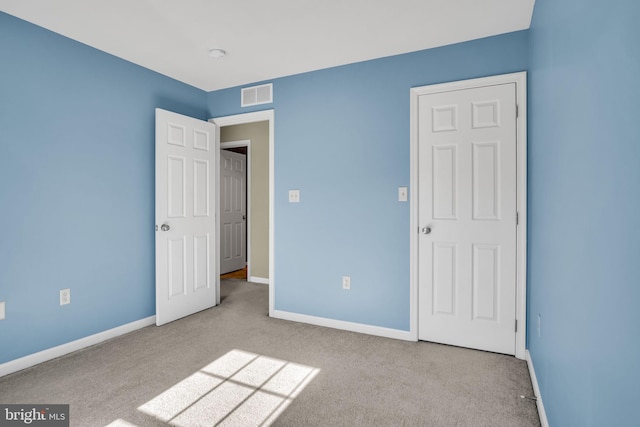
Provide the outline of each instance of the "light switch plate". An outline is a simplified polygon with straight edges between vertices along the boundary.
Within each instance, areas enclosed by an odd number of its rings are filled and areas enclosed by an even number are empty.
[[[408,200],[408,187],[399,187],[398,192],[398,200],[401,202],[407,202]]]
[[[300,190],[289,190],[289,203],[299,203],[300,201]]]
[[[0,302],[0,320],[4,320],[5,318],[5,302],[3,301],[4,302]]]

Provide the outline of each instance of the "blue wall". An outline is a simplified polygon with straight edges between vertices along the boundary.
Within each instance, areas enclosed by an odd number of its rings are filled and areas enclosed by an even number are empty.
[[[0,223],[3,228],[0,239],[0,301],[6,301],[6,320],[0,321],[0,363],[150,316],[155,313],[154,220],[154,108],[159,107],[200,118],[206,118],[206,93],[0,12]],[[72,305],[59,306],[59,289],[72,288]]]
[[[640,342],[638,338],[640,287],[640,226],[640,145],[637,128],[640,63],[638,52],[640,4],[634,0],[537,0],[531,30],[274,80],[276,120],[276,309],[403,330],[409,329],[409,205],[397,202],[397,187],[409,184],[409,87],[529,69],[529,301],[528,343],[551,426],[633,425],[637,420],[635,405],[640,399]],[[0,363],[154,314],[154,172],[153,111],[156,106],[203,119],[265,108],[239,108],[239,88],[206,93],[6,15],[0,12],[0,225],[0,301],[7,301],[7,319],[0,322]],[[72,305],[58,306],[58,290],[72,288]],[[300,188],[302,204],[287,204],[287,189]],[[340,290],[340,276],[352,275],[352,291]]]
[[[636,0],[537,0],[530,34],[531,52],[529,96],[529,254],[528,267],[529,305],[528,344],[551,426],[638,426],[637,406],[640,399],[640,310],[637,305],[640,300],[640,133],[638,129],[640,85],[639,25],[640,5]],[[537,330],[537,316],[541,318],[540,337]]]
[[[528,33],[524,31],[465,43],[302,74],[274,80],[274,104],[266,107],[275,109],[275,308],[279,310],[409,331],[409,204],[397,202],[398,186],[409,186],[409,114],[410,87],[526,70],[528,66]],[[240,87],[210,93],[208,99],[209,115],[215,117],[255,110],[240,108]],[[301,189],[301,204],[289,204],[287,198],[288,189]],[[341,290],[342,275],[351,275],[351,291]]]

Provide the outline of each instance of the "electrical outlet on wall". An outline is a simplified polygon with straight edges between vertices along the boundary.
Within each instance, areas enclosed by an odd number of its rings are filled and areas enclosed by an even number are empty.
[[[68,288],[66,289],[64,289],[60,290],[60,306],[70,304],[70,289]]]
[[[5,318],[5,302],[3,301],[1,302],[0,303],[0,320],[4,320]]]
[[[350,290],[350,276],[343,276],[342,279],[342,288],[346,290]]]
[[[289,203],[300,203],[300,190],[289,190]]]

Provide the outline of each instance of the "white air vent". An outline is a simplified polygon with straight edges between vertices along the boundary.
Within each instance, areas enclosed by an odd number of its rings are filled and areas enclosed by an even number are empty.
[[[273,103],[273,87],[271,83],[268,84],[244,88],[241,92],[241,107],[244,107],[262,104]]]

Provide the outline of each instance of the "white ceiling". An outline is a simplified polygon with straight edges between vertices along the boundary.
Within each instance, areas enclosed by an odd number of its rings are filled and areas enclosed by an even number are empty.
[[[0,10],[109,53],[207,91],[215,90],[340,65],[435,47],[529,28],[535,0],[247,0],[0,0]],[[227,51],[227,56],[220,60],[211,59],[208,54],[210,48],[221,48]]]

